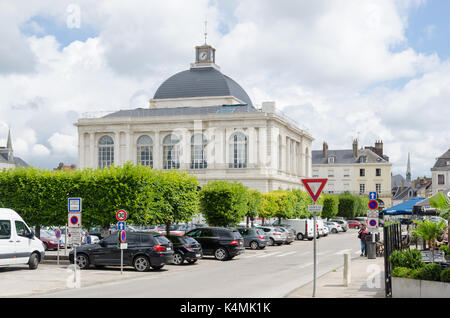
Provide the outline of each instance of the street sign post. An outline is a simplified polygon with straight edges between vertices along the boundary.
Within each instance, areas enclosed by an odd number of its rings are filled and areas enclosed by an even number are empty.
[[[370,192],[369,195],[369,199],[372,200],[376,200],[377,198],[377,193],[375,192]]]
[[[56,237],[58,242],[57,245],[57,264],[59,267],[59,248],[61,235],[61,231],[58,229],[56,229],[55,232],[55,237]]]
[[[124,210],[119,210],[118,212],[117,210],[116,217],[119,222],[121,222],[126,221],[127,217],[127,212]]]
[[[117,223],[117,230],[120,231],[125,231],[126,229],[126,222],[122,221],[121,221]]]
[[[69,235],[71,242],[74,247],[74,259],[75,271],[77,266],[77,246],[81,244],[81,233],[82,225],[81,221],[82,203],[82,198],[68,198],[68,219]],[[76,275],[75,272],[74,279],[74,283]]]
[[[370,200],[368,204],[369,208],[372,210],[376,210],[378,207],[378,201],[376,200]]]
[[[121,274],[123,274],[123,250],[127,248],[126,238],[127,239],[126,231],[124,230],[120,231],[119,232],[119,245],[121,253]]]
[[[379,228],[379,212],[374,210],[368,210],[367,213],[367,228],[370,232],[374,231],[377,232]]]
[[[314,248],[314,272],[313,289],[313,293],[312,297],[316,297],[316,291],[317,269],[317,226],[317,212],[322,212],[322,206],[317,206],[316,203],[318,199],[328,180],[329,179],[302,179],[302,182],[314,203],[314,206],[308,206],[308,211],[313,212],[314,220],[313,224]]]

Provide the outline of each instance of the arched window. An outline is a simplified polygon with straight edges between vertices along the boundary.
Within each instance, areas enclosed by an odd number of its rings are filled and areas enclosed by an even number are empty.
[[[207,168],[206,151],[207,140],[205,136],[202,134],[196,134],[191,137],[191,169],[203,169]]]
[[[108,167],[114,163],[114,142],[112,138],[112,137],[105,135],[100,138],[98,146],[98,167],[101,168]]]
[[[147,135],[143,135],[138,138],[137,143],[137,163],[144,166],[148,166],[153,167],[153,141],[151,137]]]
[[[166,169],[178,169],[180,168],[179,153],[179,144],[180,140],[178,136],[171,134],[166,136],[163,140],[163,153],[164,157],[163,158],[163,168]]]
[[[248,140],[246,136],[242,133],[239,132],[234,134],[230,137],[230,161],[229,168],[247,168],[248,146]]]

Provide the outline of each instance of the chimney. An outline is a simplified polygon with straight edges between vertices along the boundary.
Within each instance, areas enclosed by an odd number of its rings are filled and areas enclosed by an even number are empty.
[[[380,139],[380,141],[376,141],[375,144],[375,153],[381,157],[383,157],[383,143]]]
[[[271,113],[275,113],[276,111],[276,103],[274,102],[262,102],[262,112]]]
[[[356,158],[358,157],[358,139],[354,139],[353,142],[353,157]]]
[[[326,142],[323,142],[323,158],[326,158],[327,157],[328,145]]]

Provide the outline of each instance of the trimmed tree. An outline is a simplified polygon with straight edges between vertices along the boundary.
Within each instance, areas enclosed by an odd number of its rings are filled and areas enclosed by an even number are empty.
[[[246,225],[248,228],[249,224],[249,219],[252,218],[256,218],[261,210],[263,206],[263,196],[259,191],[255,190],[248,190],[248,210],[246,214]]]
[[[328,219],[332,218],[338,214],[338,212],[339,200],[337,196],[329,194],[325,194],[324,196],[323,194],[323,204],[322,217]]]
[[[357,197],[353,195],[347,194],[343,194],[338,196],[339,201],[338,210],[338,214],[336,215],[349,219],[354,218],[356,215],[358,207]]]
[[[236,225],[241,221],[248,211],[248,190],[241,183],[222,181],[212,181],[205,185],[200,191],[200,211],[205,218],[208,224],[214,226],[231,226]]]
[[[264,225],[266,219],[269,219],[275,216],[278,210],[278,206],[276,196],[272,193],[264,193],[263,196],[263,206],[260,212],[259,213],[259,217],[263,218],[262,219],[262,224]]]

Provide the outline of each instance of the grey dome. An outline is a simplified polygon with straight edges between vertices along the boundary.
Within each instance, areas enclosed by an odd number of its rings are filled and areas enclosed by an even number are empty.
[[[240,85],[230,78],[214,68],[210,67],[205,68],[195,68],[175,74],[160,85],[154,96],[154,99],[190,98],[194,97],[227,96],[234,96],[250,106],[253,106],[250,98]]]

